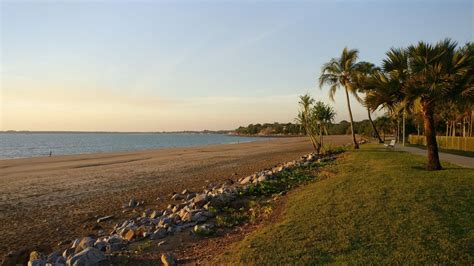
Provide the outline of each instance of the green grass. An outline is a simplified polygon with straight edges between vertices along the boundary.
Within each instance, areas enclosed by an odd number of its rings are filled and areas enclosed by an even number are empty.
[[[439,148],[439,152],[449,153],[451,154],[463,156],[470,157],[474,158],[474,151],[467,151],[459,150],[445,149]],[[420,148],[426,150],[426,146],[421,145],[409,144],[408,145],[408,146]]]
[[[374,145],[363,145],[360,151],[348,152],[343,160],[327,168],[336,175],[298,188],[289,193],[285,208],[278,222],[263,227],[232,246],[217,259],[219,263],[263,265],[300,264],[320,264],[324,263],[341,264],[452,264],[456,263],[473,265],[474,261],[474,171],[445,163],[445,170],[429,172],[424,170],[425,158],[403,152],[381,149]]]

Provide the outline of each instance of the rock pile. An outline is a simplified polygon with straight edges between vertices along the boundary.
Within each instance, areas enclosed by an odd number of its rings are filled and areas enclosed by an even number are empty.
[[[241,194],[247,192],[252,184],[263,182],[273,179],[280,173],[299,166],[306,166],[318,158],[316,154],[308,154],[296,160],[278,165],[270,169],[263,170],[246,177],[240,179],[236,182],[230,181],[216,186],[206,187],[202,192],[192,192],[186,189],[179,193],[174,193],[169,197],[176,203],[168,205],[166,209],[160,210],[147,209],[142,214],[115,225],[114,229],[110,234],[97,237],[86,237],[72,241],[72,245],[61,253],[55,252],[47,256],[42,255],[35,251],[31,253],[28,265],[40,266],[47,265],[55,266],[68,265],[109,265],[110,263],[106,255],[126,249],[129,243],[146,238],[154,240],[162,239],[177,232],[189,229],[198,234],[210,234],[215,226],[210,220],[215,215],[210,211],[211,207],[218,208],[227,205]],[[123,207],[134,209],[145,203],[132,199]],[[175,263],[168,255],[164,255],[161,259],[171,265]],[[111,219],[112,215],[97,219],[97,223]]]

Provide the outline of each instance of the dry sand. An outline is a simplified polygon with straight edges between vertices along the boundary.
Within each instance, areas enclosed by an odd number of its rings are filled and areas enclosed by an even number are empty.
[[[122,205],[132,198],[145,201],[148,208],[162,207],[168,203],[169,193],[186,189],[197,190],[210,183],[231,179],[235,180],[259,170],[271,167],[278,163],[295,159],[311,151],[311,146],[305,138],[277,138],[272,140],[247,143],[140,151],[20,159],[0,161],[0,260],[10,250],[37,248],[41,250],[57,245],[59,241],[72,239],[95,232],[92,227],[98,216],[114,214],[116,218],[104,225],[104,230],[110,230],[113,224],[132,214],[122,213]],[[326,141],[338,145],[350,142],[350,136],[329,136]]]

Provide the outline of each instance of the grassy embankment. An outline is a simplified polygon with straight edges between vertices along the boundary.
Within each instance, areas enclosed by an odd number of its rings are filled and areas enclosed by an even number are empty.
[[[298,188],[289,193],[285,209],[276,223],[263,227],[230,248],[219,258],[219,262],[247,264],[342,263],[361,264],[372,263],[393,264],[474,263],[474,170],[462,168],[448,163],[444,163],[445,170],[430,172],[424,170],[425,158],[397,151],[387,151],[374,145],[365,145],[360,151],[348,152],[340,162],[328,168],[334,174],[329,178],[323,179]]]

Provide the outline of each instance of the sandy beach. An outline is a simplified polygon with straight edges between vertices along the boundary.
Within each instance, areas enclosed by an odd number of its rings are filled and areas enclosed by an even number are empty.
[[[2,237],[0,244],[0,258],[10,250],[17,250],[25,248],[48,249],[63,240],[70,240],[90,233],[97,217],[107,215],[115,215],[115,218],[104,225],[104,230],[108,230],[117,222],[131,214],[122,213],[122,205],[132,198],[145,201],[145,207],[168,205],[168,195],[173,192],[178,192],[184,189],[197,190],[210,183],[231,179],[235,180],[259,170],[271,167],[278,163],[295,159],[311,151],[311,146],[305,138],[277,138],[272,140],[246,143],[128,152],[78,155],[6,160],[0,161],[0,233]],[[326,141],[336,145],[350,142],[350,136],[329,136]]]

